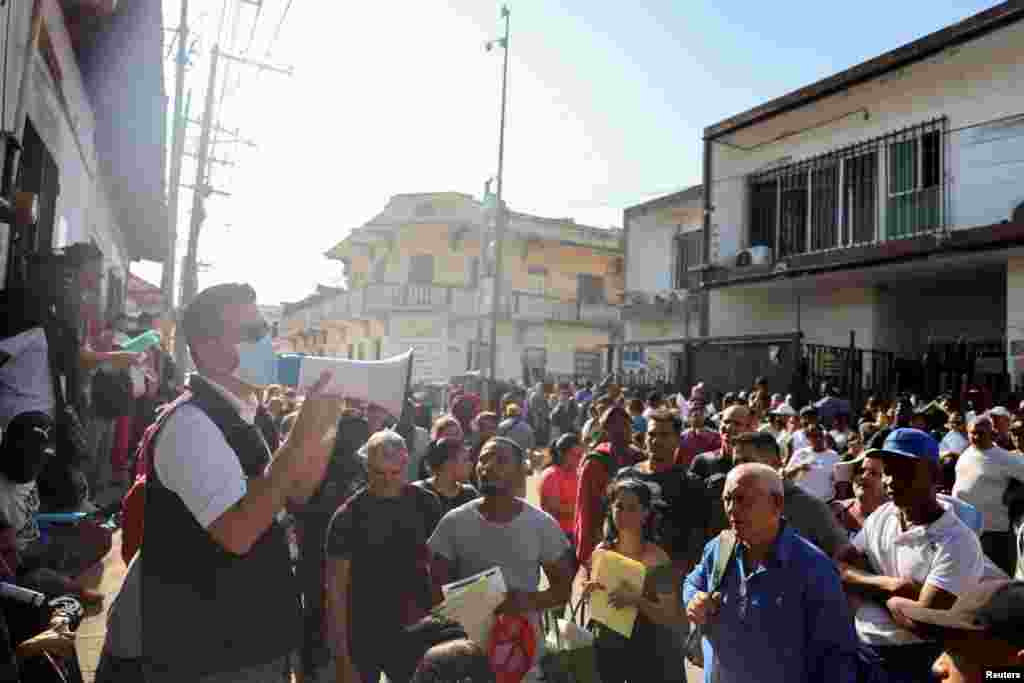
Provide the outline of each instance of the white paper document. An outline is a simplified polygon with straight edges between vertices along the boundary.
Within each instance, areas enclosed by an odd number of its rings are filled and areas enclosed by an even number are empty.
[[[456,582],[447,584],[442,587],[444,602],[435,609],[437,613],[460,623],[466,631],[469,637],[486,649],[495,620],[494,610],[505,600],[508,590],[500,567],[495,567]]]

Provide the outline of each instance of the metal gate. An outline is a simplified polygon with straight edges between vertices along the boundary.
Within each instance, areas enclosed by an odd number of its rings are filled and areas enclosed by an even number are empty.
[[[802,374],[806,379],[806,388],[812,396],[816,395],[822,383],[827,383],[838,387],[840,394],[857,406],[861,405],[868,396],[875,393],[887,395],[895,388],[896,377],[895,364],[895,353],[849,347],[839,347],[811,344],[803,344]]]
[[[691,385],[701,382],[714,393],[723,393],[729,391],[749,390],[756,378],[763,377],[773,393],[792,393],[796,383],[795,378],[799,369],[798,356],[798,342],[792,338],[786,339],[716,342],[693,344],[687,376]]]

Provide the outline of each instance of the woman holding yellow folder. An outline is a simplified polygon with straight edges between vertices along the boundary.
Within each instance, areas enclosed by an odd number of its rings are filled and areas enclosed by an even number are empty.
[[[671,627],[684,622],[684,617],[678,592],[679,579],[672,567],[670,557],[654,540],[656,486],[634,479],[622,479],[609,486],[606,537],[597,550],[621,556],[632,562],[643,564],[645,570],[642,590],[622,584],[607,587],[601,583],[600,557],[595,558],[595,579],[584,584],[584,598],[596,592],[606,592],[609,607],[620,610],[636,608],[636,618],[629,637],[595,619],[593,623],[597,663],[602,683],[679,683],[685,680],[683,654]]]

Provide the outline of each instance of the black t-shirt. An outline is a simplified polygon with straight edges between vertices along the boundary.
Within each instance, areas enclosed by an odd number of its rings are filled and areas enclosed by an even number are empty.
[[[716,474],[726,475],[733,466],[733,461],[731,457],[725,457],[720,450],[711,452],[702,453],[696,456],[690,465],[689,471],[702,479],[707,479]]]
[[[450,511],[481,496],[475,487],[464,483],[460,484],[460,491],[455,497],[448,497],[438,490],[430,479],[425,479],[413,483],[414,485],[432,493],[439,499],[441,506],[441,515],[442,517]]]
[[[326,556],[331,559],[350,559],[351,569],[349,632],[353,651],[377,648],[404,625],[408,604],[413,603],[425,610],[430,608],[430,589],[425,563],[429,561],[428,540],[441,517],[441,504],[435,495],[419,487],[407,485],[398,498],[377,497],[364,488],[338,509],[330,523],[326,537]]]
[[[711,507],[704,481],[688,471],[685,466],[677,465],[663,472],[651,473],[642,470],[635,466],[621,469],[616,476],[616,480],[631,478],[655,483],[661,488],[661,496],[667,508],[663,513],[659,529],[661,545],[676,564],[693,565],[700,559],[704,546],[705,534]]]

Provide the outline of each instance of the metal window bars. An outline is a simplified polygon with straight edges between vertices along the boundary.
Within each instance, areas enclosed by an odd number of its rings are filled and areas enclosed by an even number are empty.
[[[748,176],[750,196],[750,244],[771,246],[779,258],[912,236],[943,228],[945,224],[945,167],[948,118],[940,117],[788,165]]]

